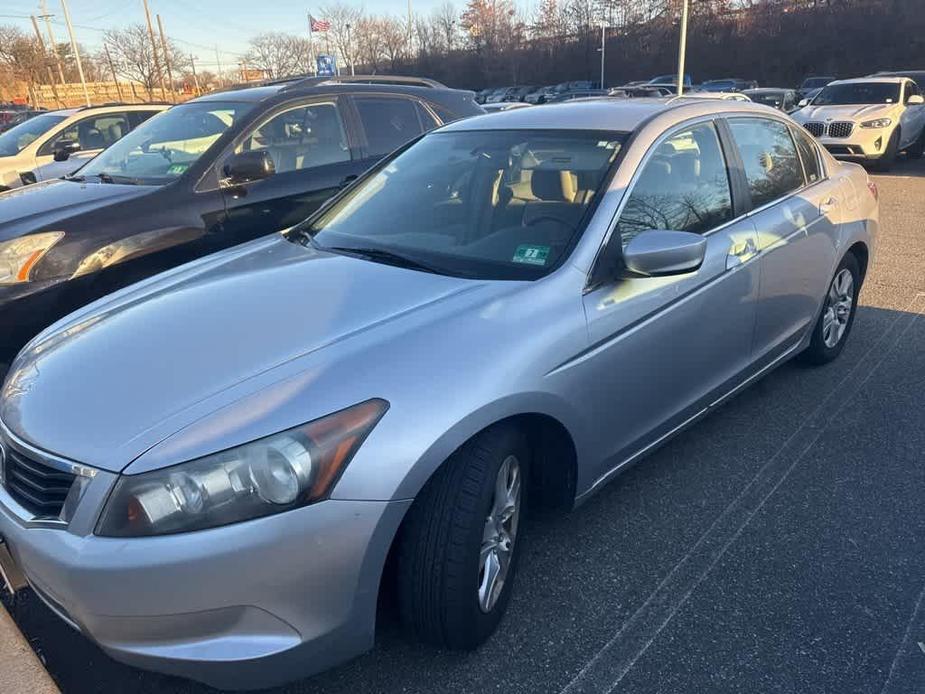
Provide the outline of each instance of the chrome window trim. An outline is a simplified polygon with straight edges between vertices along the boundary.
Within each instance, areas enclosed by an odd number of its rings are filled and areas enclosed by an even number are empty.
[[[770,115],[741,112],[723,112],[702,116],[698,116],[687,119],[667,130],[649,147],[638,165],[608,226],[608,230],[598,249],[587,273],[584,294],[588,294],[598,288],[590,285],[591,278],[604,250],[611,242],[617,223],[642,172],[656,150],[663,142],[679,132],[704,122],[714,123],[721,119],[753,118],[777,122],[786,126],[789,130],[792,125],[791,121]],[[804,172],[804,185],[779,198],[744,213],[699,235],[707,238],[726,229],[735,224],[760,213],[830,179],[828,168],[825,164],[815,140],[811,139],[820,167],[820,179],[813,183],[808,183]],[[759,250],[755,257],[759,257],[763,251]],[[729,172],[729,164],[727,159],[726,166]]]

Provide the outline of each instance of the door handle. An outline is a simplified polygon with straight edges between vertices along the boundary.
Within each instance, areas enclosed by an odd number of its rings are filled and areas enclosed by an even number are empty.
[[[838,200],[834,197],[830,196],[821,202],[819,208],[821,214],[826,214],[834,209],[837,204]]]
[[[727,270],[743,264],[757,254],[757,247],[754,237],[749,237],[743,242],[737,242],[733,244],[728,253],[726,266]]]

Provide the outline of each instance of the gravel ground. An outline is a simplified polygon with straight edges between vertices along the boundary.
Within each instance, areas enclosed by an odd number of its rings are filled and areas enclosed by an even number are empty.
[[[530,530],[510,611],[497,635],[475,654],[446,653],[407,642],[387,610],[382,614],[376,649],[343,667],[284,689],[292,693],[420,692],[539,693],[833,692],[925,693],[925,319],[925,162],[900,162],[891,176],[877,176],[882,202],[883,241],[861,298],[862,305],[849,344],[838,362],[818,370],[785,365],[620,478],[582,508],[565,516],[537,519]],[[61,623],[27,592],[9,608],[64,692],[204,692],[208,689],[182,680],[144,673],[115,663]]]

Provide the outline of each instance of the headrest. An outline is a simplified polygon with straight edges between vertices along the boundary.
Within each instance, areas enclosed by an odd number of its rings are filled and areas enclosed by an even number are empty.
[[[535,198],[543,201],[556,202],[574,202],[578,193],[577,176],[570,171],[553,169],[534,169],[531,176],[531,190]]]

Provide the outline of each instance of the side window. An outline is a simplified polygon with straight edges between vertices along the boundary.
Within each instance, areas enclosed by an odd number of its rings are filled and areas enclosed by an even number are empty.
[[[714,125],[705,123],[675,134],[659,144],[641,172],[620,217],[617,228],[624,244],[645,230],[668,230],[704,233],[732,219],[733,215],[728,172]]]
[[[452,122],[459,119],[459,116],[446,108],[436,103],[430,102],[429,105],[431,109],[435,112],[442,122],[444,124]]]
[[[132,130],[149,118],[160,112],[158,111],[131,111],[127,113]]]
[[[104,149],[123,137],[131,129],[128,118],[127,113],[110,113],[108,114],[92,116],[78,121],[65,129],[43,145],[37,154],[42,155],[50,155],[65,144],[76,142],[82,151],[88,151]]]
[[[730,119],[731,131],[742,158],[753,206],[759,207],[782,197],[802,187],[804,182],[800,161],[788,127],[780,122],[757,118]]]
[[[416,101],[415,105],[424,131],[428,131],[437,127],[441,124],[435,116],[421,103]]]
[[[278,113],[262,123],[236,147],[235,152],[266,150],[274,161],[277,174],[303,170],[334,163],[349,161],[351,157],[347,137],[340,113],[334,103],[327,102],[300,105]]]
[[[802,130],[793,129],[792,134],[796,141],[805,174],[806,182],[810,184],[817,182],[821,179],[821,171],[817,149],[813,143]]]
[[[415,102],[410,99],[382,97],[358,97],[354,100],[368,144],[368,153],[373,156],[386,155],[424,132],[418,109]]]

